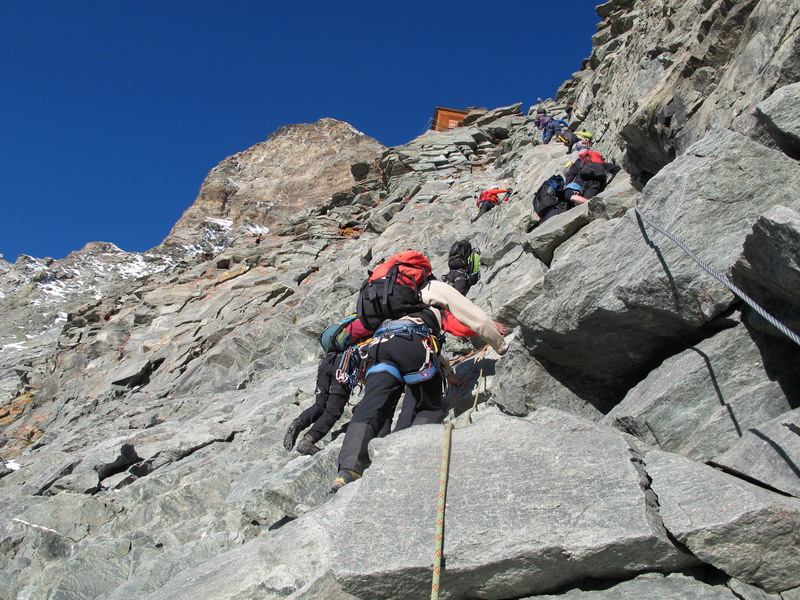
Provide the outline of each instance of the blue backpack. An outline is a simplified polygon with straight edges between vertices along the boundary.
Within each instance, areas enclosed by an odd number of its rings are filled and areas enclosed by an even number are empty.
[[[319,341],[323,350],[327,353],[335,351],[341,352],[348,348],[351,344],[350,334],[345,330],[347,326],[355,320],[358,316],[357,314],[351,314],[333,323],[325,329],[319,337]]]

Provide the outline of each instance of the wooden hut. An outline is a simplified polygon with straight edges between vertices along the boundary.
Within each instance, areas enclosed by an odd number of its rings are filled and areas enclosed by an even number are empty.
[[[431,128],[435,131],[442,131],[460,126],[460,125],[468,113],[467,110],[436,106],[434,112]]]

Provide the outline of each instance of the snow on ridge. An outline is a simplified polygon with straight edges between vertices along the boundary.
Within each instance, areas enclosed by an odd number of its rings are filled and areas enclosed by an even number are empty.
[[[216,224],[225,229],[230,229],[233,225],[233,221],[225,219],[219,219],[210,217],[206,217],[205,220],[208,222]]]

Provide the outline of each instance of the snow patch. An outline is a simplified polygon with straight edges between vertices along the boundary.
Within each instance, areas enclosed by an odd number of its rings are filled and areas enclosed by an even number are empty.
[[[5,467],[13,471],[17,471],[22,467],[12,459],[6,462],[5,463]]]
[[[3,352],[8,349],[13,349],[20,350],[25,349],[25,345],[24,347],[25,342],[23,341],[24,342],[20,342],[4,345],[5,346],[0,346],[0,352]]]
[[[248,234],[256,236],[265,235],[269,233],[269,228],[262,226],[254,224],[250,224],[244,229]]]

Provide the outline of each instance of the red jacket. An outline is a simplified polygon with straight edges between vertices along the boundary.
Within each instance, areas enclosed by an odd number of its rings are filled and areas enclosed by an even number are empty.
[[[474,337],[478,335],[475,331],[460,322],[447,310],[442,310],[442,329],[447,332],[459,337]]]
[[[497,189],[497,188],[482,192],[478,199],[476,201],[476,205],[480,205],[480,203],[486,201],[491,202],[494,204],[499,204],[500,202],[497,196],[501,193],[505,193],[507,194],[509,190],[505,189]]]

